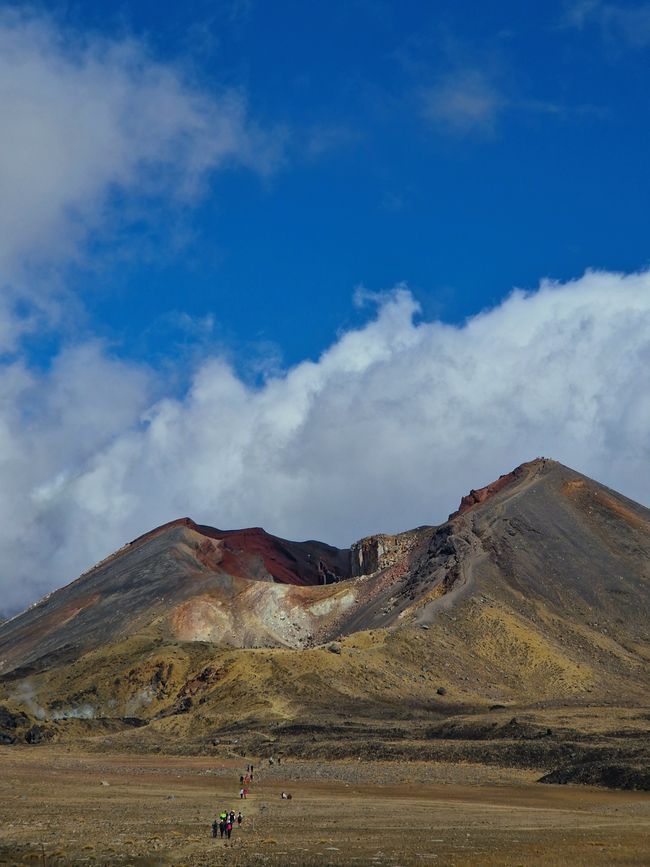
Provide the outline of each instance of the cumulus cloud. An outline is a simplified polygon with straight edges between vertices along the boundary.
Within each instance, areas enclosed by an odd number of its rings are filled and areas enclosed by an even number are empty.
[[[591,273],[564,285],[545,281],[536,292],[516,291],[500,305],[458,326],[420,319],[417,302],[405,286],[375,299],[376,312],[363,328],[345,333],[315,362],[306,361],[256,387],[245,384],[223,358],[211,356],[198,365],[182,398],[152,399],[152,374],[114,359],[98,344],[64,352],[45,378],[36,379],[18,364],[4,369],[0,456],[0,543],[4,605],[14,608],[70,579],[93,562],[141,532],[183,514],[222,527],[261,525],[285,538],[319,538],[344,546],[362,535],[443,521],[469,488],[485,484],[524,460],[543,454],[560,460],[644,502],[650,500],[648,430],[650,425],[650,274]]]
[[[228,165],[242,165],[264,174],[272,170],[280,158],[280,139],[263,131],[248,118],[244,94],[234,90],[210,93],[194,86],[179,68],[155,60],[143,44],[133,39],[114,40],[62,31],[51,18],[13,11],[0,12],[0,109],[3,119],[0,135],[0,282],[5,306],[0,336],[0,350],[13,351],[19,338],[33,326],[33,318],[51,319],[53,299],[60,287],[45,268],[79,256],[90,233],[137,197],[174,196],[185,201],[198,193],[208,173]],[[30,314],[16,315],[15,305],[27,302]]]

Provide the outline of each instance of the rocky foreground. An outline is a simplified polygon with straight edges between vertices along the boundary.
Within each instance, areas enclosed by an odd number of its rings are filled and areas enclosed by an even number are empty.
[[[0,862],[15,864],[77,865],[102,864],[151,867],[155,865],[308,867],[314,865],[410,867],[431,864],[483,867],[526,865],[639,865],[647,863],[650,828],[650,799],[641,793],[536,785],[530,772],[433,762],[286,761],[270,768],[265,757],[181,757],[86,754],[47,746],[39,750],[0,748],[4,772],[0,777]],[[229,842],[211,838],[210,825],[217,809],[242,808],[245,820]],[[246,802],[238,799],[239,774],[252,759],[258,772]],[[279,798],[282,790],[292,793],[290,802]]]

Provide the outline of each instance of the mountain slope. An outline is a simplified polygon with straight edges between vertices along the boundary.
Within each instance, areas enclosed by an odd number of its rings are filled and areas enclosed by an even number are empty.
[[[648,604],[650,600],[650,511],[556,462],[541,459],[522,465],[493,484],[467,495],[446,523],[398,534],[369,537],[342,551],[317,543],[287,543],[256,530],[229,534],[182,520],[145,535],[42,603],[0,627],[1,690],[8,704],[50,721],[52,736],[69,737],[75,717],[105,721],[135,716],[147,729],[125,730],[119,743],[205,743],[210,733],[236,723],[239,729],[279,726],[333,726],[343,720],[367,727],[408,718],[411,733],[451,716],[486,714],[492,705],[514,705],[548,724],[570,707],[615,706],[626,725],[638,725],[624,708],[643,707],[650,695]]]
[[[90,649],[106,645],[158,625],[162,634],[188,641],[216,637],[226,642],[231,631],[245,647],[251,631],[237,615],[255,611],[260,598],[300,599],[301,587],[339,581],[349,576],[349,553],[318,542],[294,543],[276,538],[257,528],[238,531],[223,531],[200,525],[186,518],[168,523],[124,546],[72,583],[54,593],[3,625],[0,635],[0,673],[41,660],[46,665],[52,654],[71,659]],[[257,618],[251,639],[252,643],[285,643],[274,632],[274,616],[269,616],[263,624]],[[273,586],[276,593],[266,593]]]

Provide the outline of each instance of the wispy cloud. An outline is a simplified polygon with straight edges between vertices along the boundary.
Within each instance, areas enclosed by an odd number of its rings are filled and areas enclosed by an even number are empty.
[[[584,29],[592,25],[599,27],[603,37],[609,44],[618,45],[640,49],[650,45],[650,3],[644,3],[631,5],[603,2],[603,0],[580,0],[569,5],[562,20],[564,26]]]
[[[562,24],[566,26],[572,26],[582,29],[588,21],[598,14],[603,5],[602,0],[577,0],[568,4],[562,17]]]
[[[313,126],[308,130],[304,149],[307,156],[313,159],[317,159],[324,156],[356,145],[363,137],[361,132],[347,124],[339,123],[320,123]]]
[[[228,11],[228,16],[232,22],[236,22],[247,21],[250,17],[253,11],[254,5],[254,0],[230,0],[230,3],[226,7]]]
[[[573,104],[552,93],[535,93],[533,83],[513,56],[512,46],[517,34],[506,28],[467,43],[446,27],[441,27],[436,35],[427,38],[419,36],[407,40],[391,54],[411,83],[408,103],[427,124],[431,130],[454,136],[490,137],[498,134],[505,121],[519,119],[525,122],[544,117],[570,120],[589,115],[602,116],[604,111],[596,105]],[[591,6],[601,0],[584,0],[567,11],[565,26],[578,26],[593,13]]]
[[[564,115],[570,111],[558,103],[519,96],[485,71],[475,68],[462,68],[446,74],[431,86],[422,88],[419,93],[421,114],[425,120],[438,129],[454,134],[475,134],[490,135],[496,132],[500,121],[507,115],[516,113],[523,114]],[[572,109],[573,112],[583,109]]]
[[[475,69],[463,69],[446,74],[435,84],[420,91],[421,113],[426,120],[455,132],[464,133],[472,131],[493,133],[498,118],[510,102],[491,79],[482,71]]]

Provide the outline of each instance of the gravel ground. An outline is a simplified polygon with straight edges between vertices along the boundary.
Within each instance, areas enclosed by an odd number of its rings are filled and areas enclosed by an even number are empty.
[[[81,755],[61,750],[0,748],[0,863],[19,865],[155,865],[305,867],[312,865],[389,865],[393,867],[429,864],[493,866],[500,865],[638,865],[650,862],[650,796],[643,793],[614,792],[583,787],[540,786],[531,781],[531,773],[466,765],[443,766],[420,763],[305,762],[292,761],[269,767],[256,759],[256,778],[247,801],[239,800],[239,775],[247,762],[190,757]],[[212,840],[209,826],[217,809],[241,807],[246,819],[230,841]],[[290,802],[280,799],[282,789],[293,794]]]

